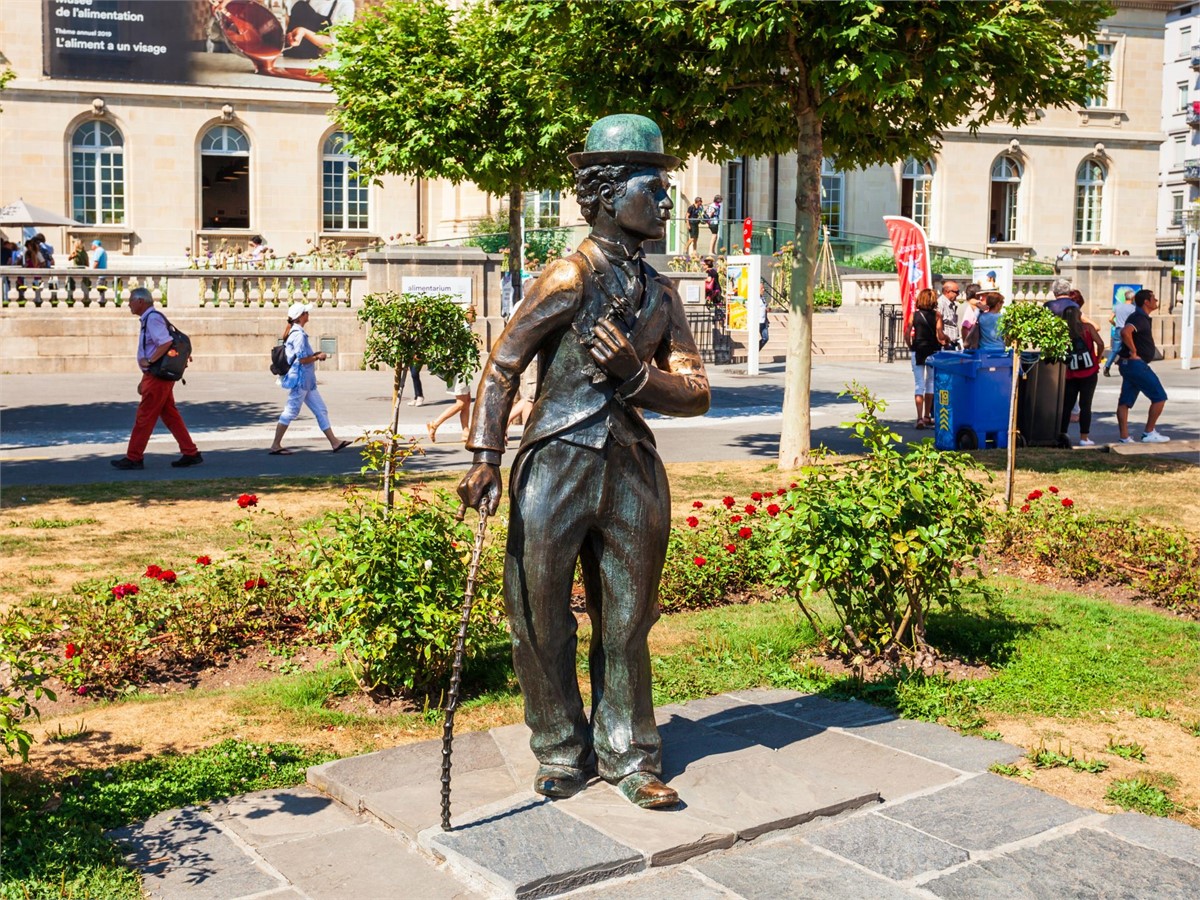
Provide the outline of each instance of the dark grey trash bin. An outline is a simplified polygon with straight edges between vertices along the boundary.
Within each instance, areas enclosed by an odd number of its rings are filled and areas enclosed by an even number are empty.
[[[1021,354],[1021,377],[1018,388],[1017,424],[1019,445],[1070,447],[1070,441],[1063,432],[1062,427],[1066,366],[1061,362],[1049,363],[1042,361],[1038,351],[1026,351]]]

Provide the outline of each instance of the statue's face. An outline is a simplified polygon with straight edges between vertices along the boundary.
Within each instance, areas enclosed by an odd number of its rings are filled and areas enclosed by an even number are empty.
[[[613,214],[615,222],[621,229],[644,240],[655,240],[663,238],[666,233],[666,227],[673,205],[667,192],[668,182],[666,170],[650,168],[638,172],[629,178],[623,195],[613,197]]]

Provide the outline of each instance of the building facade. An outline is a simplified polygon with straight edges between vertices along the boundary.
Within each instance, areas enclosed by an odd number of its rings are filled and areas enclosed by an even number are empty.
[[[1183,213],[1197,198],[1197,185],[1200,181],[1200,94],[1197,90],[1197,73],[1200,69],[1200,3],[1176,3],[1166,16],[1163,63],[1162,128],[1165,137],[1159,158],[1159,197],[1156,242],[1159,256],[1180,263],[1183,259]]]
[[[111,12],[131,5],[89,0],[6,0],[0,23],[0,51],[17,74],[0,100],[0,203],[17,198],[73,216],[83,226],[60,231],[57,241],[102,239],[111,254],[168,261],[245,243],[258,233],[279,255],[324,243],[352,247],[412,241],[420,234],[433,243],[462,240],[473,221],[500,213],[501,202],[468,185],[385,177],[377,184],[359,183],[356,163],[329,117],[333,95],[307,75],[312,59],[272,55],[257,47],[231,53],[231,40],[208,0],[179,0],[163,22],[113,21]],[[825,218],[834,238],[883,236],[882,215],[907,214],[924,224],[933,244],[960,253],[1052,257],[1065,245],[1080,253],[1124,251],[1151,256],[1163,242],[1165,215],[1159,196],[1168,174],[1173,193],[1180,167],[1163,168],[1164,109],[1174,100],[1164,95],[1163,60],[1185,46],[1180,14],[1174,38],[1164,22],[1177,3],[1123,0],[1095,37],[1095,47],[1112,65],[1108,88],[1082,108],[1039,111],[1037,121],[1019,130],[1000,124],[975,133],[949,128],[936,156],[839,173],[827,164],[823,177]],[[743,217],[772,224],[776,244],[793,222],[795,159],[787,156],[732,159],[720,165],[693,159],[674,177],[677,216],[693,197],[725,196],[722,246],[739,243]],[[582,223],[571,194],[539,192],[527,198],[538,225]],[[276,22],[257,23],[262,40],[288,27],[292,0],[263,0]],[[353,15],[365,0],[314,0],[331,20]],[[664,249],[677,253],[687,241],[686,228],[676,221]],[[1172,112],[1170,152],[1179,133],[1190,147],[1193,132]],[[160,44],[137,35],[166,34]]]

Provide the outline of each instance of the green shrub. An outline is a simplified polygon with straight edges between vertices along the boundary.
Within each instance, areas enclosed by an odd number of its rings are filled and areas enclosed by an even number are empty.
[[[1007,303],[1001,315],[999,326],[1007,346],[1017,345],[1022,350],[1040,350],[1042,360],[1046,362],[1064,362],[1071,353],[1071,339],[1066,322],[1039,302]]]
[[[56,698],[55,693],[44,686],[53,673],[54,667],[51,656],[34,643],[35,626],[19,613],[9,613],[0,620],[0,739],[8,756],[19,756],[26,762],[33,737],[24,724],[40,716],[34,703],[45,697],[53,702]]]
[[[700,500],[693,503],[693,511],[681,525],[673,526],[659,589],[659,605],[666,613],[721,605],[735,596],[765,584],[762,552],[767,544],[767,528],[764,522],[779,514],[781,508],[774,499],[776,491],[753,492],[749,503],[738,502],[733,496],[726,496],[720,505],[706,508]]]
[[[866,457],[838,466],[818,465],[798,488],[788,492],[782,503],[788,513],[774,520],[768,571],[783,584],[830,648],[848,655],[884,654],[891,658],[925,649],[925,611],[932,606],[955,604],[961,592],[973,583],[963,577],[974,569],[986,530],[985,487],[969,476],[975,465],[965,455],[939,452],[926,440],[902,455],[895,449],[900,439],[876,418],[884,404],[857,384],[847,392],[863,406],[852,427],[867,448]],[[834,627],[820,622],[814,600],[823,592],[832,604],[838,620]]]
[[[815,308],[837,309],[842,305],[842,295],[840,291],[828,288],[820,287],[814,288],[813,304]]]
[[[401,493],[390,514],[382,504],[362,498],[352,498],[345,509],[329,513],[308,529],[305,555],[308,571],[304,584],[316,632],[332,639],[359,684],[368,691],[428,691],[446,676],[451,662],[473,542],[472,528],[453,517],[450,496],[442,492],[434,503],[414,493]],[[494,539],[481,566],[468,636],[468,649],[481,648],[503,632],[498,542]]]
[[[1123,584],[1157,605],[1200,615],[1200,545],[1180,529],[1166,528],[1144,522],[1080,512],[1074,501],[1054,486],[1030,491],[1022,505],[993,520],[989,532],[1004,557],[1046,565],[1079,582],[1098,579],[1111,584]]]

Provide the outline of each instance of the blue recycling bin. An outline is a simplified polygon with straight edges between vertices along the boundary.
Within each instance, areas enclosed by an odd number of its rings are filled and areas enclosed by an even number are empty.
[[[929,357],[928,364],[934,366],[935,424],[935,446],[942,450],[971,450],[979,448],[1007,448],[1011,398],[1012,356],[1008,352],[942,351]]]

